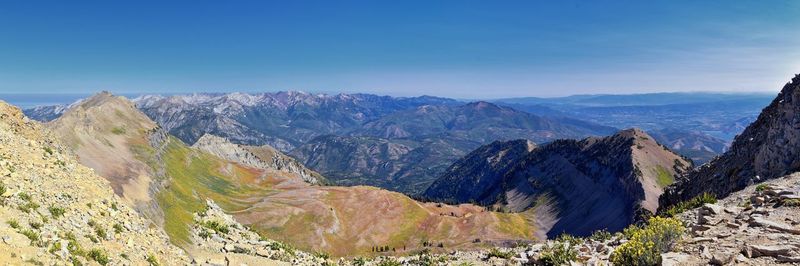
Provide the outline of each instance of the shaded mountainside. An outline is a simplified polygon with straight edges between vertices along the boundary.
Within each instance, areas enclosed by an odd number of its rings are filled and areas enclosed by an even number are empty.
[[[0,233],[3,237],[0,243],[0,261],[9,265],[37,264],[42,265],[87,265],[105,264],[118,265],[128,264],[143,265],[149,261],[166,265],[186,265],[191,261],[180,249],[170,244],[166,234],[127,205],[125,201],[116,195],[107,181],[73,159],[71,154],[39,124],[23,116],[20,110],[0,101],[0,222]]]
[[[122,188],[121,195],[127,194],[126,185],[143,175],[149,175],[151,181],[142,185],[148,188],[148,210],[169,218],[158,221],[173,242],[185,248],[192,255],[194,243],[191,226],[194,221],[194,213],[204,211],[206,198],[212,200],[239,221],[268,238],[282,241],[305,250],[324,251],[336,256],[369,254],[373,246],[389,246],[397,248],[397,254],[421,250],[423,241],[439,243],[448,248],[468,248],[483,244],[519,241],[529,241],[538,235],[531,213],[503,213],[489,212],[483,207],[465,204],[456,206],[417,202],[402,194],[370,187],[333,187],[312,185],[303,181],[303,173],[269,163],[274,157],[260,147],[251,147],[231,144],[222,138],[209,137],[193,148],[174,137],[149,129],[155,122],[127,123],[123,134],[113,128],[120,126],[120,121],[103,119],[119,115],[116,111],[125,116],[147,117],[130,104],[119,104],[124,98],[106,95],[99,95],[87,100],[86,108],[76,108],[68,112],[61,119],[71,119],[71,113],[82,114],[82,130],[59,130],[62,139],[81,139],[69,142],[79,158],[107,158],[109,166],[119,167],[127,171],[98,171],[114,185]],[[132,153],[133,161],[119,161],[120,154]],[[75,134],[85,135],[85,139],[98,139],[97,143],[84,141]],[[124,141],[118,140],[113,136],[125,136]],[[477,238],[481,239],[482,243],[472,243]],[[140,164],[148,167],[139,171]],[[128,109],[115,109],[124,106]]]
[[[719,197],[724,197],[751,184],[778,177],[800,170],[800,123],[800,75],[796,75],[791,82],[787,83],[770,105],[763,109],[757,120],[748,126],[734,141],[729,150],[709,163],[679,179],[674,185],[670,186],[661,198],[662,205],[671,205],[691,198],[705,192],[710,192]]]
[[[483,205],[497,205],[511,211],[522,211],[534,207],[540,210],[549,210],[551,217],[549,224],[545,224],[549,237],[565,232],[584,236],[598,229],[620,230],[632,222],[640,209],[655,212],[662,189],[673,181],[674,176],[691,168],[691,163],[657,143],[654,139],[638,129],[628,129],[608,137],[579,140],[559,140],[537,147],[526,141],[497,142],[480,148],[457,162],[424,193],[425,198],[450,202],[477,202]],[[537,216],[542,221],[548,221],[545,217]]]

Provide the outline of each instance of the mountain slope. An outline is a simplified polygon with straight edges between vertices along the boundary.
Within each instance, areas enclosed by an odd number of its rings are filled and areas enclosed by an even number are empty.
[[[775,99],[761,112],[756,121],[751,124],[736,138],[728,151],[704,166],[688,174],[667,190],[661,198],[662,205],[669,205],[686,200],[705,192],[710,192],[719,197],[724,197],[751,184],[778,177],[800,170],[800,124],[800,75],[796,75],[791,82],[787,83]]]
[[[126,205],[123,200],[115,195],[108,181],[97,175],[90,169],[76,162],[67,151],[37,123],[27,119],[20,110],[0,101],[0,192],[0,221],[0,235],[4,236],[0,244],[0,261],[11,265],[32,264],[61,265],[71,262],[75,264],[88,264],[90,260],[116,265],[127,264],[146,264],[150,256],[156,262],[168,265],[189,264],[189,258],[178,248],[170,244],[164,232],[151,226],[151,222]]]
[[[553,236],[565,232],[584,236],[597,229],[620,230],[632,222],[640,208],[653,212],[657,209],[657,200],[662,188],[671,183],[674,176],[688,170],[692,164],[657,143],[645,133],[637,129],[628,129],[608,137],[578,140],[560,140],[535,148],[527,141],[496,142],[481,148],[458,161],[423,194],[430,199],[457,202],[478,202],[484,205],[499,205],[511,211],[521,211],[534,207],[551,209],[552,220],[548,227],[548,235]]]
[[[258,146],[250,146],[234,144],[229,142],[223,138],[209,134],[206,134],[197,141],[192,147],[212,154],[222,159],[238,163],[247,166],[263,169],[273,169],[298,175],[302,178],[302,180],[311,184],[323,184],[327,182],[323,176],[307,168],[298,162],[293,158],[288,156],[268,145]]]
[[[531,223],[531,213],[516,214],[488,212],[482,207],[471,205],[452,206],[417,202],[401,194],[370,187],[338,187],[316,186],[302,181],[302,173],[294,172],[287,168],[264,168],[273,166],[257,148],[230,144],[225,139],[209,137],[194,148],[171,136],[142,128],[127,127],[125,132],[145,132],[143,139],[149,139],[144,146],[125,146],[135,142],[122,142],[113,149],[100,149],[108,157],[130,150],[139,162],[148,166],[155,181],[150,186],[151,207],[169,218],[159,222],[173,242],[187,249],[190,254],[195,253],[191,228],[195,213],[206,209],[205,199],[211,199],[239,221],[268,238],[283,241],[305,250],[324,251],[336,256],[368,254],[373,246],[389,246],[397,248],[397,253],[421,250],[423,241],[440,242],[448,248],[468,248],[483,244],[472,242],[479,237],[484,244],[511,241],[529,241],[539,232]],[[130,105],[117,105],[116,101],[124,98],[100,96],[86,102],[104,102],[83,110],[86,124],[91,128],[111,128],[119,122],[108,123],[99,112],[114,114],[107,105],[129,107],[120,113],[144,115]],[[76,138],[75,133],[86,134],[88,138],[105,139],[114,133],[102,130],[86,131],[64,130],[64,139]],[[78,155],[95,149],[82,149],[78,142],[72,142]],[[254,162],[249,155],[239,156],[243,148],[260,159]],[[127,177],[110,179],[113,183],[134,178]],[[70,118],[72,112],[67,112],[62,119]],[[137,175],[136,171],[126,171],[130,175]],[[236,160],[226,160],[214,154]],[[136,165],[124,163],[121,167]]]

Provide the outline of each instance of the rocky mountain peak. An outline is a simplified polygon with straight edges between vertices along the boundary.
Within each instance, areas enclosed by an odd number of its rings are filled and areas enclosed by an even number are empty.
[[[751,184],[782,176],[800,170],[800,75],[796,75],[791,82],[787,83],[778,95],[767,107],[763,109],[757,120],[748,126],[743,133],[736,137],[729,150],[715,159],[683,177],[666,191],[660,200],[663,206],[669,205],[692,198],[705,192],[713,193],[718,197],[724,197]]]

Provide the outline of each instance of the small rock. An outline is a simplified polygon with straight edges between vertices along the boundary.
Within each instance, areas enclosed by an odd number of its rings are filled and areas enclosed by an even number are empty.
[[[687,254],[674,252],[671,252],[667,253],[661,254],[662,262],[662,266],[670,266],[687,265],[687,263],[691,260],[691,256]]]
[[[715,265],[726,265],[731,262],[734,258],[734,255],[728,252],[722,252],[718,251],[713,253],[712,258],[710,261],[710,264]]]
[[[720,206],[715,204],[705,203],[701,208],[701,213],[715,215],[720,214],[723,212],[723,208]]]

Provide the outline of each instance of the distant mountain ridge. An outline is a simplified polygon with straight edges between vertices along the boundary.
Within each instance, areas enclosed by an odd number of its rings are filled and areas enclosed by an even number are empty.
[[[691,169],[691,163],[657,143],[652,137],[637,129],[628,129],[611,136],[599,138],[593,137],[582,140],[559,140],[539,146],[524,140],[497,142],[481,147],[455,163],[427,189],[423,196],[429,200],[451,202],[476,202],[483,205],[494,205],[515,212],[534,209],[537,217],[548,230],[548,236],[555,236],[564,232],[572,234],[585,235],[600,229],[618,231],[630,224],[644,209],[652,213],[657,210],[659,196],[663,188],[670,184],[675,176]]]

